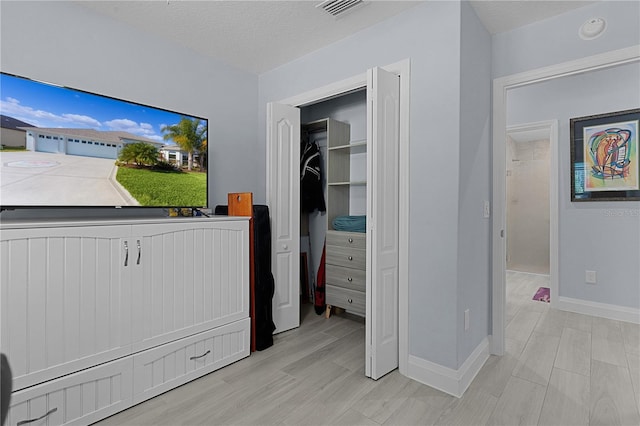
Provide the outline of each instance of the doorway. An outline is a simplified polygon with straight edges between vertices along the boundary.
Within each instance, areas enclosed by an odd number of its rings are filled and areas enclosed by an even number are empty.
[[[551,211],[551,193],[557,185],[556,178],[559,171],[551,169],[551,159],[557,155],[551,148],[551,134],[554,122],[547,123],[531,123],[508,127],[506,138],[506,276],[506,307],[505,322],[507,326],[522,311],[522,307],[535,308],[527,305],[550,301],[551,280],[550,253],[552,223],[557,215]]]
[[[510,90],[542,82],[639,61],[637,47],[631,47],[530,71],[494,79],[493,86],[493,175],[492,179],[493,197],[492,248],[492,309],[491,354],[503,355],[505,350],[506,246],[505,230],[506,226],[506,156],[507,98]],[[556,217],[556,225],[551,224],[550,265],[551,308],[558,302],[558,283],[553,281],[558,278],[558,234]],[[558,195],[557,188],[552,188],[551,199],[551,212],[558,212]],[[551,158],[551,170],[558,170],[557,159]],[[557,122],[552,133],[552,145],[554,134],[557,139]],[[558,149],[552,146],[551,151],[557,153]]]

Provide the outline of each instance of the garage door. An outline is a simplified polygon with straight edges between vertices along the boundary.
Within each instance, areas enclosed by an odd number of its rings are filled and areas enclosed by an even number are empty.
[[[111,144],[91,141],[79,140],[67,141],[67,154],[74,155],[88,156],[92,157],[103,158],[116,159],[117,155],[117,148],[115,144]]]
[[[61,152],[59,148],[59,143],[61,142],[60,138],[52,136],[39,135],[36,141],[36,151],[56,153]]]

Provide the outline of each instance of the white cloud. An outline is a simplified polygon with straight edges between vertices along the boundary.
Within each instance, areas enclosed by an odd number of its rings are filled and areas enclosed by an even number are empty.
[[[115,119],[103,123],[112,130],[117,130],[128,131],[133,128],[138,128],[138,124],[132,120],[126,119]]]
[[[91,128],[99,130],[106,128],[110,130],[124,131],[158,141],[163,141],[163,137],[155,131],[152,124],[148,123],[141,123],[125,118],[119,118],[102,123],[91,116],[81,114],[65,113],[61,115],[42,110],[38,110],[21,104],[19,100],[8,96],[5,100],[0,100],[0,110],[3,114],[39,127],[58,127],[81,128]]]
[[[121,118],[108,121],[104,123],[110,130],[124,131],[141,136],[143,136],[155,140],[162,140],[162,137],[157,134],[150,123],[138,123],[132,120],[124,118]]]
[[[59,115],[47,111],[34,109],[34,108],[22,105],[18,99],[7,97],[6,100],[0,100],[0,109],[3,114],[40,127],[79,127],[84,128],[91,127],[93,128],[102,126],[100,121],[86,115],[72,114],[65,114]]]
[[[75,123],[83,123],[87,125],[85,126],[92,127],[100,127],[101,123],[97,120],[96,120],[91,117],[83,115],[71,114],[63,114],[63,117]]]

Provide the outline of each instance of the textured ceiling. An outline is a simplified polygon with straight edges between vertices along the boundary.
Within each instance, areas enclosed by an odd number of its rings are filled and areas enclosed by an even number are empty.
[[[492,34],[504,32],[535,22],[554,16],[559,15],[570,10],[582,7],[596,2],[594,1],[579,1],[573,0],[567,1],[549,0],[543,1],[535,0],[501,1],[471,0],[470,3],[487,30]]]
[[[365,6],[356,9],[337,19],[314,7],[322,0],[300,1],[216,1],[174,0],[116,1],[75,1],[80,5],[111,17],[150,34],[167,39],[192,50],[256,74],[270,70],[332,43],[416,5],[423,1],[365,1]],[[536,1],[532,0],[502,1],[474,0],[471,4],[488,31],[493,34],[506,31],[580,7],[593,2],[587,1]]]
[[[377,1],[369,2],[337,19],[316,6],[322,1],[218,1],[157,0],[153,1],[79,1],[80,4],[147,32],[168,39],[205,55],[210,56],[254,73],[259,73],[269,70],[334,42],[396,14],[419,3],[415,1]]]

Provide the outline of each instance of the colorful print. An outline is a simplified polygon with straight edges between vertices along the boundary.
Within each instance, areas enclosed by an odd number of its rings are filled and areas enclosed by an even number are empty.
[[[584,158],[585,162],[584,173],[584,191],[635,190],[639,189],[638,166],[638,139],[637,135],[638,127],[638,120],[584,128]]]

